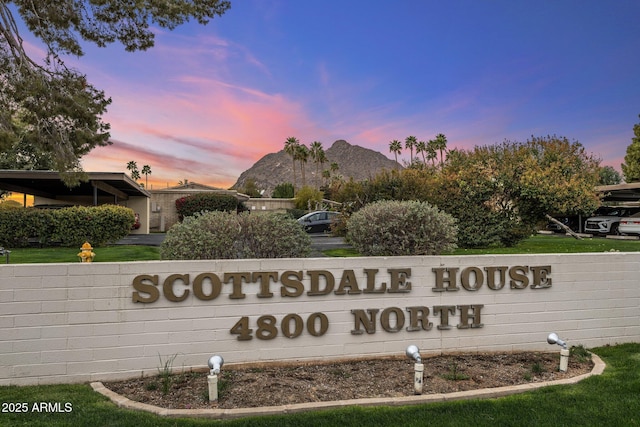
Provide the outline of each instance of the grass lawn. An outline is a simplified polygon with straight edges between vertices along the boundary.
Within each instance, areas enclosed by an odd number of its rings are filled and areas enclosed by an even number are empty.
[[[594,238],[579,240],[562,235],[536,235],[511,248],[458,249],[448,255],[504,254],[543,253],[568,253],[616,251],[627,252],[640,251],[640,240],[617,240],[601,238]],[[11,250],[10,263],[14,264],[33,263],[53,263],[78,262],[79,248],[54,247],[56,248],[20,248]],[[96,255],[94,262],[118,262],[156,260],[160,259],[158,247],[138,245],[114,245],[94,248]],[[356,250],[349,248],[323,250],[324,255],[335,257],[355,257],[360,255]],[[4,262],[6,258],[0,257],[0,263]]]
[[[94,393],[88,385],[64,385],[13,387],[0,387],[0,403],[21,402],[26,403],[27,413],[0,412],[0,426],[27,426],[202,426],[206,425],[225,426],[387,426],[547,426],[569,425],[584,426],[640,426],[640,343],[591,349],[608,364],[603,374],[586,379],[577,384],[552,386],[517,395],[495,399],[462,401],[401,407],[351,407],[307,413],[257,417],[225,421],[197,419],[167,419],[146,413],[120,409],[101,395]],[[39,402],[59,402],[61,408],[71,408],[70,412],[42,413],[31,410]]]
[[[78,253],[80,252],[79,248],[57,247],[52,248],[20,248],[11,250],[10,259],[10,263],[14,264],[35,263],[56,263],[79,262]],[[115,245],[111,246],[99,247],[92,249],[96,256],[93,262],[114,262],[131,261],[160,260],[159,247],[134,245]],[[7,258],[0,258],[0,262],[5,262]]]
[[[492,254],[523,254],[546,253],[576,253],[613,251],[628,252],[633,252],[640,251],[640,240],[620,240],[601,238],[587,238],[580,240],[570,237],[562,235],[535,235],[513,247],[509,248],[504,247],[471,249],[463,249],[459,248],[452,252],[444,255],[469,255]],[[325,251],[325,255],[336,257],[355,257],[361,255],[354,249],[347,248],[345,249],[334,249]]]

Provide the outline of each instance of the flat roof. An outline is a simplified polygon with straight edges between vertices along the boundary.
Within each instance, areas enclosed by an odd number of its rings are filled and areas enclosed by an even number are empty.
[[[84,172],[88,180],[81,182],[78,186],[68,187],[63,181],[59,172],[54,171],[26,170],[0,170],[0,189],[20,193],[53,199],[71,196],[92,196],[96,188],[100,192],[116,196],[124,201],[133,196],[150,197],[150,193],[124,173],[108,172]]]
[[[600,197],[603,202],[640,202],[640,182],[635,182],[631,183],[627,183],[601,186],[596,187],[596,191],[598,192]]]

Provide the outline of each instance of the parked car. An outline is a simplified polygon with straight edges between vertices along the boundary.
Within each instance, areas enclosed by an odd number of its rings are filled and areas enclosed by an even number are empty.
[[[621,219],[618,230],[620,234],[627,235],[640,235],[640,212],[635,214],[634,214],[629,217]]]
[[[576,215],[572,215],[570,216],[555,216],[555,219],[571,229],[572,231],[576,232],[580,232],[580,217]],[[549,221],[547,224],[547,229],[554,232],[559,233],[564,233],[567,231],[555,222]]]
[[[619,227],[621,219],[640,212],[640,208],[636,207],[613,207],[606,211],[606,213],[588,218],[585,224],[585,232],[593,234],[601,234],[605,235],[610,234],[619,234]]]
[[[590,217],[577,215],[564,215],[560,214],[556,215],[552,215],[553,217],[576,233],[581,232],[585,229],[585,222],[591,217],[605,216],[610,211],[617,208],[606,206],[601,206],[594,211]],[[565,229],[561,227],[555,222],[549,221],[546,227],[548,230],[559,233],[566,233]]]
[[[339,212],[325,211],[316,211],[307,214],[301,217],[297,220],[305,229],[309,233],[315,233],[324,232],[329,230],[331,225],[337,218]]]

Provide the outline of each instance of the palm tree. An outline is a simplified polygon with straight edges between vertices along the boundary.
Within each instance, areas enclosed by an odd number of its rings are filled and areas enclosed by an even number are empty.
[[[296,175],[295,170],[296,170],[295,166],[297,158],[297,148],[299,145],[299,140],[294,137],[290,137],[286,139],[284,151],[292,157],[293,165],[293,181],[294,193],[295,195],[296,181]]]
[[[405,148],[411,149],[410,150],[410,164],[413,163],[413,150],[417,143],[417,138],[414,136],[408,136],[405,140]]]
[[[396,163],[398,163],[398,155],[401,154],[402,148],[402,144],[399,140],[394,140],[389,143],[389,148],[390,152],[394,153]],[[398,167],[397,165],[396,168]]]
[[[440,162],[442,168],[444,161],[443,152],[445,152],[447,147],[447,140],[445,135],[441,133],[437,135],[436,134],[435,145],[434,143],[434,148],[440,151]]]
[[[325,181],[325,186],[329,185],[328,184],[328,181],[331,176],[331,171],[327,169],[325,169],[324,171],[323,169],[322,175]]]
[[[435,160],[437,157],[436,145],[436,141],[434,140],[429,140],[427,144],[427,158],[431,161],[433,166],[435,167]]]
[[[297,148],[296,157],[300,161],[301,165],[302,185],[306,187],[306,177],[305,173],[306,167],[306,163],[308,162],[309,154],[309,149],[304,144],[300,144]]]
[[[144,165],[141,171],[142,174],[145,175],[145,188],[148,189],[148,175],[150,175],[152,173],[151,168],[149,165]]]
[[[127,168],[130,172],[131,178],[135,181],[139,180],[140,178],[140,174],[138,170],[137,163],[134,161],[129,161],[127,165]]]
[[[416,155],[418,154],[422,154],[423,162],[426,166],[426,161],[425,154],[427,151],[427,146],[425,142],[426,141],[419,141],[416,145]]]
[[[330,165],[330,171],[333,175],[333,173],[338,171],[339,170],[339,166],[337,162],[332,162]]]
[[[322,146],[322,142],[314,141],[310,146],[310,155],[312,159],[316,166],[315,181],[315,185],[316,189],[319,189],[318,181],[319,175],[319,169],[322,164],[326,161],[326,155]]]

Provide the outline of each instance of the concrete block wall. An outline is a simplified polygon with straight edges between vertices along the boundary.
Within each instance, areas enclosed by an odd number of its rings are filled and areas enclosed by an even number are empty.
[[[204,368],[210,355],[221,354],[227,363],[310,360],[403,354],[407,344],[417,344],[424,355],[453,352],[553,350],[546,342],[547,334],[554,331],[571,345],[597,346],[640,341],[640,314],[639,252],[556,255],[334,258],[254,260],[188,261],[73,264],[0,265],[0,385],[86,382],[156,374],[164,361],[175,355],[174,368]],[[487,268],[504,267],[505,280],[495,268],[492,281]]]

